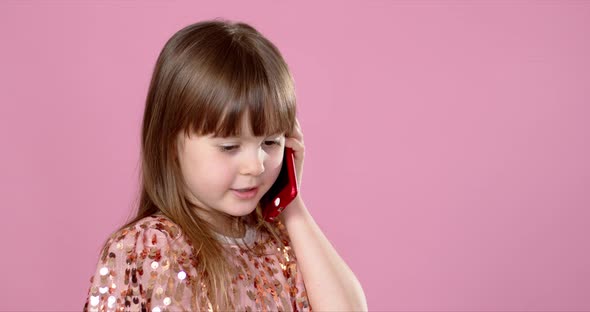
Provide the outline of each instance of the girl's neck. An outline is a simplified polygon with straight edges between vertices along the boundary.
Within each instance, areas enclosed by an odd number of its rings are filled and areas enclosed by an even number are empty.
[[[247,229],[250,225],[251,221],[251,216],[246,216],[241,218],[237,218],[231,222],[226,222],[226,225],[220,229],[220,228],[213,229],[218,233],[224,236],[234,238],[241,238],[245,237]]]

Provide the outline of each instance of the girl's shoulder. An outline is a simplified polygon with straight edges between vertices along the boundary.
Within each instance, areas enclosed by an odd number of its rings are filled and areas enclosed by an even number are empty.
[[[170,240],[176,240],[180,238],[182,234],[179,226],[170,219],[161,214],[155,214],[143,218],[119,230],[111,235],[116,239],[121,239],[133,235],[150,233],[151,234],[159,234],[164,236]]]
[[[180,227],[170,219],[160,214],[157,214],[145,217],[116,231],[111,234],[103,247],[100,259],[105,260],[113,250],[120,250],[130,254],[131,250],[142,252],[146,250],[153,249],[170,248],[173,244],[177,248],[189,250],[189,245],[182,234]]]
[[[281,239],[284,245],[288,246],[291,244],[290,241],[290,237],[287,230],[285,225],[279,220],[277,220],[273,223],[272,223],[277,231],[278,235]]]
[[[262,254],[267,255],[272,254],[287,259],[296,260],[296,258],[293,250],[290,236],[285,225],[278,219],[267,224],[277,236],[276,237],[267,230],[262,228],[257,232],[258,236],[253,246],[257,254]]]
[[[291,245],[291,241],[290,236],[285,225],[278,219],[268,224],[274,229],[282,243],[288,250]],[[279,245],[279,243],[275,241],[276,240],[268,235],[269,236],[269,240],[273,241],[275,244]]]
[[[191,255],[192,248],[186,241],[180,231],[180,227],[169,219],[160,215],[152,215],[139,220],[114,232],[104,246],[94,274],[90,279],[91,283],[84,311],[100,308],[123,309],[133,311],[143,310],[146,305],[154,307],[165,307],[174,310],[196,310],[196,303],[192,301],[193,287],[199,279],[196,269],[196,261]]]

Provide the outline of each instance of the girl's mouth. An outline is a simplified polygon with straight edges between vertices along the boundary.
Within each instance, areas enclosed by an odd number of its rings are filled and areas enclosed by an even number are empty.
[[[232,191],[238,198],[243,199],[250,199],[254,197],[257,193],[258,191],[258,187],[254,187],[256,188],[245,189],[235,190],[237,189],[232,189]]]

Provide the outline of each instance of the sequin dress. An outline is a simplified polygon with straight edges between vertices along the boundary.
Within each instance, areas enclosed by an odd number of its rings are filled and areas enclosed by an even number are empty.
[[[83,311],[150,311],[154,312],[175,311],[211,311],[211,306],[196,268],[196,261],[192,254],[192,247],[187,242],[179,227],[169,219],[161,215],[154,215],[142,219],[130,226],[114,233],[109,239],[100,257],[95,273],[90,279],[90,286]],[[290,240],[285,226],[276,220],[275,225],[286,248],[282,250],[275,240],[267,233],[257,233],[254,228],[248,228],[241,242],[265,251],[266,256],[259,256],[232,242],[226,237],[220,235],[216,236],[230,251],[230,262],[237,266],[239,274],[232,276],[231,294],[235,311],[311,311],[303,279],[298,269],[296,257],[290,245]]]

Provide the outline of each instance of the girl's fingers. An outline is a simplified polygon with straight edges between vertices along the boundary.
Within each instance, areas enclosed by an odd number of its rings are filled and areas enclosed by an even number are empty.
[[[286,147],[292,148],[295,153],[296,158],[302,158],[303,155],[304,157],[304,152],[305,148],[303,143],[295,138],[291,137],[286,139],[285,144]]]
[[[303,135],[300,124],[299,123],[297,118],[296,118],[293,131],[292,136],[293,137],[303,142]]]
[[[305,148],[302,142],[295,138],[291,137],[286,139],[285,146],[293,149],[293,153],[295,165],[295,169],[296,177],[298,184],[299,188],[300,188],[302,181],[303,161],[304,163]]]

